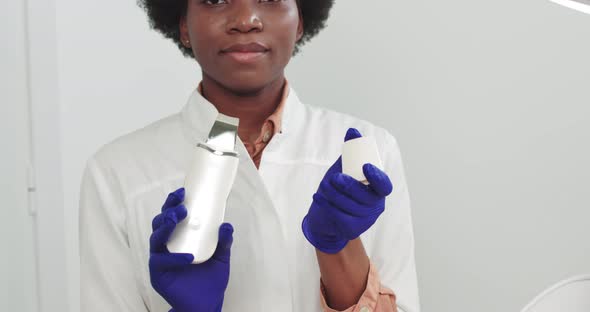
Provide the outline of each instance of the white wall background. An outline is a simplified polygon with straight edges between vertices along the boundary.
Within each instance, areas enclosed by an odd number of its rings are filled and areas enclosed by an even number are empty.
[[[58,106],[57,69],[55,19],[55,2],[51,0],[27,0],[23,1],[5,1],[0,3],[0,32],[2,47],[0,51],[0,114],[2,153],[0,159],[0,172],[2,208],[1,213],[3,246],[0,261],[0,278],[2,282],[0,292],[0,311],[67,311],[67,273],[65,261],[66,253],[62,180],[60,133],[58,128],[60,117]]]
[[[0,11],[15,13],[0,19],[0,37],[3,43],[0,52],[0,67],[3,74],[0,74],[0,141],[2,145],[2,154],[0,164],[0,196],[2,203],[0,210],[0,219],[2,223],[0,232],[3,238],[3,243],[0,261],[0,311],[19,311],[33,312],[37,305],[36,296],[36,284],[35,237],[34,229],[35,219],[30,213],[29,204],[27,173],[26,169],[29,165],[30,148],[29,117],[27,73],[25,8],[22,3],[10,1],[0,2]]]
[[[571,274],[590,272],[589,225],[590,199],[586,196],[590,178],[590,88],[587,81],[590,74],[590,16],[571,11],[544,0],[448,1],[337,1],[328,28],[296,57],[288,70],[288,77],[304,101],[356,115],[388,128],[400,141],[413,202],[421,299],[424,311],[516,311],[544,287]],[[59,99],[61,154],[70,311],[78,311],[77,194],[84,162],[98,147],[118,136],[179,110],[199,80],[200,72],[194,62],[183,58],[173,45],[148,29],[144,13],[131,1],[105,1],[55,0],[56,10],[57,80]]]

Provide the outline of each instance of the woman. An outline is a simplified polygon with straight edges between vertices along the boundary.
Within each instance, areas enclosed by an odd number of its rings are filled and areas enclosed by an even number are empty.
[[[398,307],[405,312],[419,312],[410,206],[400,154],[396,141],[386,130],[350,116],[303,104],[285,80],[284,70],[294,52],[323,28],[334,0],[141,0],[153,27],[175,42],[186,56],[195,58],[202,70],[202,80],[180,113],[161,120],[106,145],[88,161],[82,184],[80,222],[82,306],[88,311],[216,311],[315,311],[395,311]],[[185,218],[183,179],[188,168],[194,144],[205,139],[218,113],[239,118],[238,136],[239,168],[227,205],[225,223],[220,227],[218,247],[213,257],[205,263],[193,265],[191,255],[169,253],[165,245],[177,223]],[[375,138],[380,148],[383,170],[368,163],[362,168],[370,184],[365,185],[341,173],[340,153],[342,141],[360,137],[361,133]]]

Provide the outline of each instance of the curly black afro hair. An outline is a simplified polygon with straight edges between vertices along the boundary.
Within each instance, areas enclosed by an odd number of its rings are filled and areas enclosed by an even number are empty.
[[[151,28],[159,32],[165,37],[171,39],[179,48],[184,55],[188,57],[193,57],[191,49],[186,47],[181,43],[180,38],[179,23],[182,16],[186,15],[187,3],[188,0],[137,0],[138,5],[145,10],[148,16]],[[294,54],[298,52],[300,47],[320,32],[326,25],[330,10],[333,6],[334,0],[296,0],[303,19],[304,31],[302,38],[297,43],[295,47]]]

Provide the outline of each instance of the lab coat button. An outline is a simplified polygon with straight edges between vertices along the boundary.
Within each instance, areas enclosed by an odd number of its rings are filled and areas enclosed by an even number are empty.
[[[266,131],[264,134],[263,138],[263,142],[266,143],[268,143],[271,137],[271,135],[270,131]]]
[[[193,230],[199,230],[201,225],[201,224],[198,218],[191,218],[189,221],[189,228]]]
[[[368,307],[364,306],[358,311],[361,312],[370,312],[370,309]]]

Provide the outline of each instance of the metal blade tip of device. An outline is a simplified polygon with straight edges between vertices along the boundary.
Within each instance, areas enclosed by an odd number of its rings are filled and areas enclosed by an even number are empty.
[[[206,144],[216,149],[226,151],[230,151],[234,150],[237,138],[237,132],[240,119],[224,115],[220,113],[217,118],[209,134]]]

